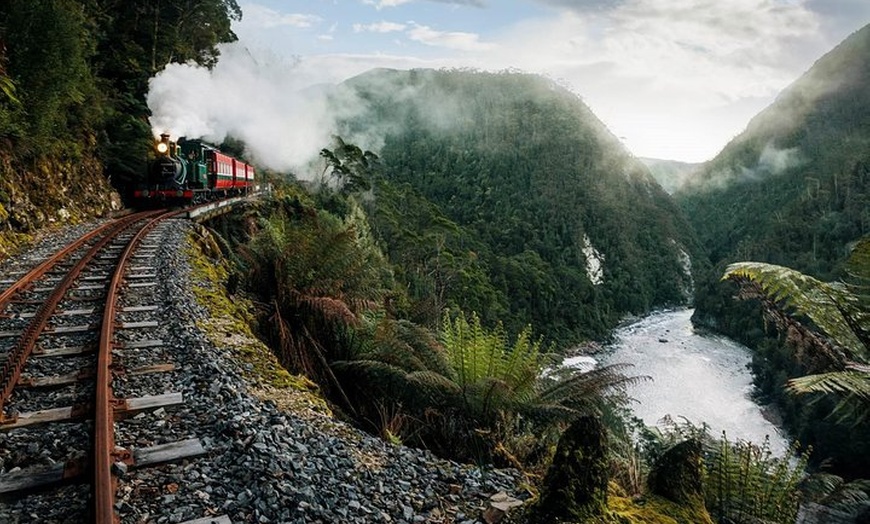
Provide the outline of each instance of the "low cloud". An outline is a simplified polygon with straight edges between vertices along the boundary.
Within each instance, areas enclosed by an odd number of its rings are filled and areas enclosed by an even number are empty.
[[[772,143],[767,143],[759,156],[758,162],[754,169],[758,172],[774,175],[778,175],[794,167],[801,165],[803,161],[798,148],[777,149]]]
[[[768,142],[761,151],[754,165],[745,166],[741,165],[727,167],[714,171],[712,175],[703,180],[689,179],[688,185],[700,190],[718,190],[723,189],[733,184],[748,183],[761,181],[767,178],[780,175],[791,169],[801,166],[806,161],[798,148],[789,148],[781,149],[776,147],[772,142]]]

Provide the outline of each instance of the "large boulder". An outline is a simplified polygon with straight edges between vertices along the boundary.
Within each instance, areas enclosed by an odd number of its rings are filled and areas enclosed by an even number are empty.
[[[702,450],[700,440],[690,439],[676,445],[664,453],[655,464],[648,478],[648,485],[650,492],[680,504],[690,504],[702,501],[704,496],[703,492],[701,468]]]
[[[593,417],[582,417],[573,423],[565,432],[560,439],[555,456],[546,476],[540,501],[531,520],[539,523],[580,522],[603,515],[607,509],[607,500],[609,469],[607,454],[606,432],[600,421]]]

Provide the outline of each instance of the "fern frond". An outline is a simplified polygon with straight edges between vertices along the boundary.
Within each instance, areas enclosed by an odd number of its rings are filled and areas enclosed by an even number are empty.
[[[810,375],[791,379],[786,386],[789,391],[796,394],[811,393],[853,395],[870,404],[870,373],[854,370]]]
[[[721,279],[731,279],[739,283],[743,279],[756,283],[761,287],[762,292],[789,314],[802,316],[811,320],[818,328],[838,345],[846,349],[852,357],[867,360],[868,350],[851,327],[848,319],[856,314],[860,307],[859,299],[840,283],[826,283],[792,269],[777,265],[752,262],[741,262],[729,266]]]
[[[431,390],[438,390],[451,395],[457,395],[461,393],[461,389],[453,380],[438,373],[430,371],[416,371],[408,374],[407,377],[410,382],[420,387],[428,388]]]

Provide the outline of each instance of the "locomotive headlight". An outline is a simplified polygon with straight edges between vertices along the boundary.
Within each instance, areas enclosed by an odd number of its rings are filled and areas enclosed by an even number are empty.
[[[158,153],[163,154],[164,154],[168,151],[169,147],[169,145],[165,142],[159,142],[156,147]]]

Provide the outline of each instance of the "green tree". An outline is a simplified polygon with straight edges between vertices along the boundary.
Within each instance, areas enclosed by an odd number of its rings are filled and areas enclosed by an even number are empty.
[[[8,131],[16,130],[17,137],[16,150],[17,155],[39,155],[52,152],[76,153],[81,151],[88,135],[101,124],[100,104],[97,83],[89,66],[95,52],[94,39],[95,27],[80,3],[73,0],[11,0],[0,5],[0,27],[5,28],[2,41],[6,43],[7,77],[3,80],[4,92],[10,100],[16,99],[21,102],[11,107],[15,124]],[[14,98],[11,88],[15,84]]]
[[[120,184],[133,183],[145,170],[145,160],[152,145],[152,134],[147,119],[149,115],[146,100],[149,79],[170,63],[194,63],[212,68],[217,62],[220,53],[218,44],[236,41],[236,36],[231,29],[232,21],[241,19],[242,13],[236,0],[199,0],[136,2],[120,0],[86,0],[81,3],[87,5],[91,17],[98,22],[97,55],[93,63],[96,73],[105,82],[105,93],[111,107],[101,149],[109,172]]]

